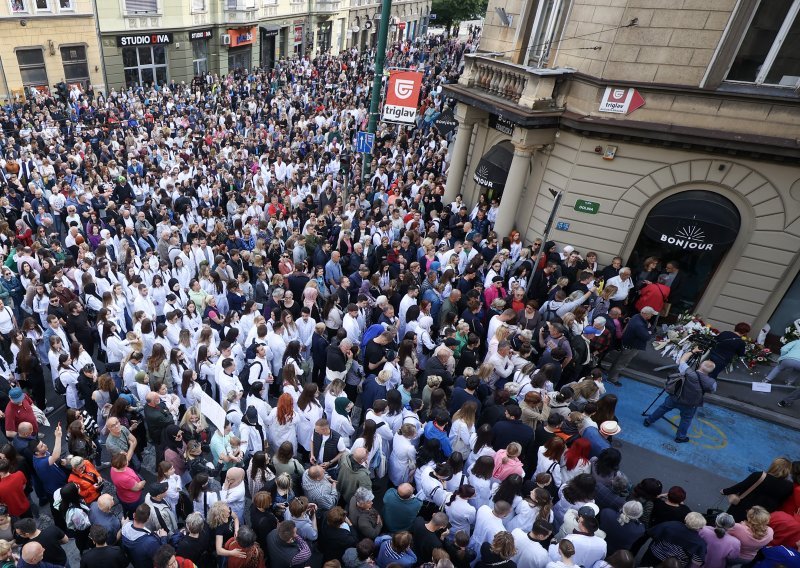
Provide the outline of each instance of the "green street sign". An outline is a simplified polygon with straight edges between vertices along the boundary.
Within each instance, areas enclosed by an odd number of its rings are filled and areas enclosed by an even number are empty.
[[[600,205],[599,203],[586,200],[577,200],[574,206],[574,210],[580,212],[591,214],[595,214],[599,212]]]

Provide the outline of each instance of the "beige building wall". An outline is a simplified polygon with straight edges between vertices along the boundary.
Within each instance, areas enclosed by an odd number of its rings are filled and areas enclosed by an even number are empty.
[[[765,324],[788,288],[800,267],[800,170],[795,167],[616,141],[611,142],[618,147],[615,160],[605,160],[594,150],[598,146],[605,147],[609,142],[562,131],[549,152],[534,155],[535,168],[543,167],[541,181],[531,175],[515,224],[529,241],[541,236],[553,202],[548,187],[566,191],[556,219],[570,223],[569,231],[553,230],[550,237],[561,245],[571,244],[581,251],[594,250],[599,253],[599,262],[606,265],[617,253],[627,259],[637,240],[648,212],[665,197],[690,189],[712,190],[728,198],[737,206],[742,219],[739,235],[716,272],[696,310],[714,322],[731,326],[741,321],[752,322],[756,330]],[[573,207],[578,198],[600,203],[599,213],[593,215],[577,212]]]
[[[91,0],[73,0],[73,10],[59,10],[57,0],[50,0],[50,11],[36,11],[32,0],[28,0],[23,4],[28,10],[24,12],[12,12],[8,1],[0,2],[0,37],[4,38],[0,43],[0,56],[4,77],[8,90],[12,92],[20,92],[23,86],[16,53],[19,48],[43,48],[48,85],[52,92],[54,85],[64,79],[64,71],[60,48],[68,46],[85,46],[90,83],[97,89],[104,90],[104,81],[102,71],[102,62]],[[8,93],[2,92],[0,96],[4,97]]]

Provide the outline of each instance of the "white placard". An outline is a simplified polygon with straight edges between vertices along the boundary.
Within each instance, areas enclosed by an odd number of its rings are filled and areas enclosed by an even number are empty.
[[[216,426],[220,433],[224,433],[224,429],[226,414],[225,410],[212,398],[201,390],[201,396],[200,409],[202,413],[207,419],[209,421]]]
[[[772,390],[772,386],[770,383],[758,382],[752,382],[752,391],[757,392],[770,393]]]

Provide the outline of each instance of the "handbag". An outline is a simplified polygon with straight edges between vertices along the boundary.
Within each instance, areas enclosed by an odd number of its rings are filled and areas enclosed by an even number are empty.
[[[737,505],[756,489],[766,478],[767,474],[766,472],[762,472],[760,478],[756,482],[740,495],[734,494],[727,495],[728,502],[732,505]]]

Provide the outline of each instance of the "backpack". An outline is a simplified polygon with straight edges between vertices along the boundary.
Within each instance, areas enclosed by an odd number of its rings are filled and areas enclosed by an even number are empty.
[[[664,389],[667,394],[675,396],[680,398],[685,381],[685,375],[678,373],[670,374],[665,384]]]
[[[54,385],[54,390],[57,394],[61,395],[65,395],[67,391],[66,387],[61,380],[59,376],[61,375],[57,376],[55,381],[53,381]]]
[[[261,368],[259,375],[263,370],[263,364],[258,361],[252,361],[254,362],[247,363],[239,374],[239,379],[245,390],[249,390],[250,386],[249,377],[250,379],[250,372],[251,368],[257,365]]]
[[[264,345],[261,342],[254,340],[247,348],[245,352],[245,360],[250,361],[256,358],[257,355],[256,350],[259,345]]]
[[[554,309],[551,309],[552,301],[547,301],[545,308],[544,320],[547,322],[553,322],[559,319],[557,312],[558,308]]]
[[[190,514],[194,512],[194,505],[190,495],[181,489],[178,494],[178,499],[176,505],[176,515],[180,523],[185,521],[186,517]]]

